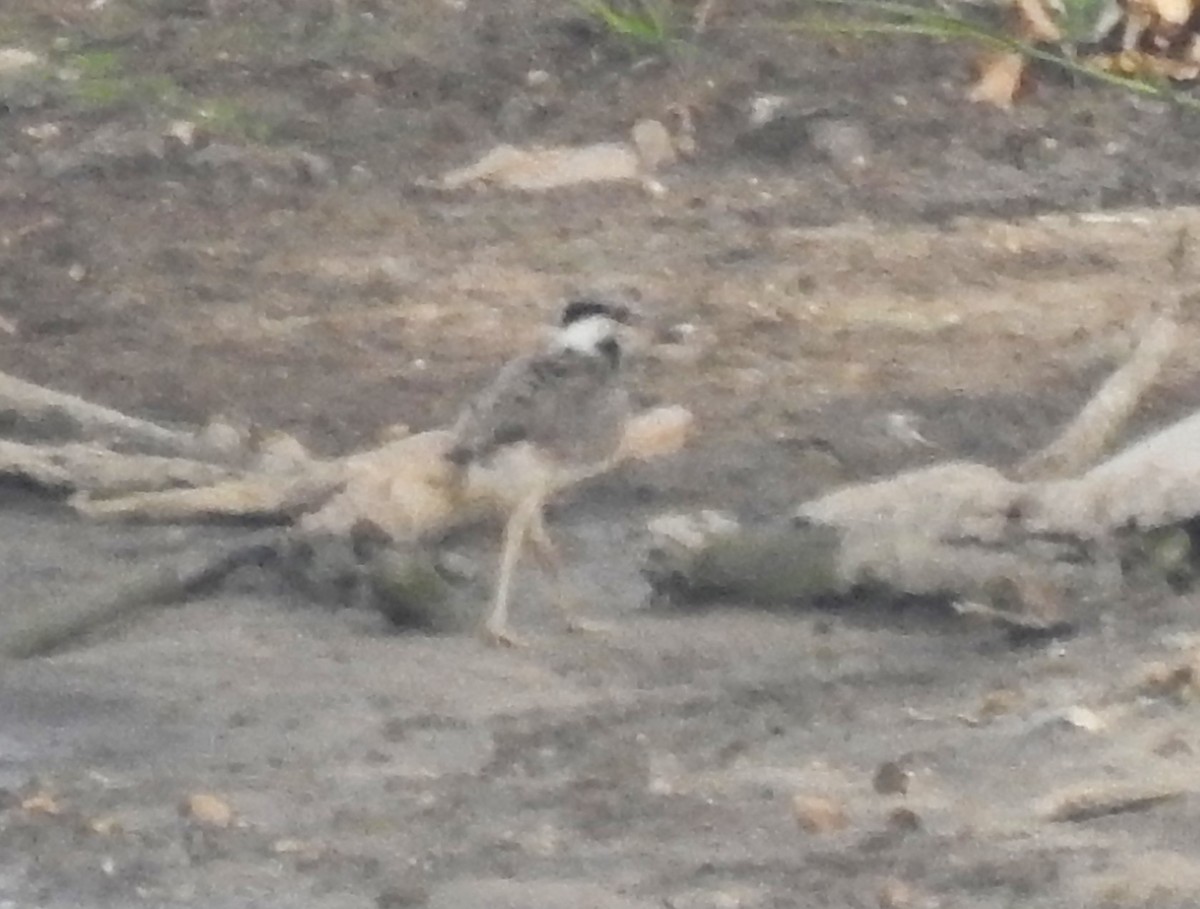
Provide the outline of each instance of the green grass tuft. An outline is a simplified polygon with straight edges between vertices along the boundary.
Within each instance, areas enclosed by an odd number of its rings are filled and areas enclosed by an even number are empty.
[[[636,44],[657,48],[664,47],[674,39],[676,30],[676,11],[672,0],[578,0],[580,6],[612,35]]]

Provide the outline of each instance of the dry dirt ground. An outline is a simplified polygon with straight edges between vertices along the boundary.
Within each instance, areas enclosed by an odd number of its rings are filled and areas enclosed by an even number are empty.
[[[435,427],[505,358],[523,347],[569,289],[619,281],[639,288],[660,327],[694,325],[689,344],[652,344],[633,365],[641,399],[694,408],[702,431],[684,456],[593,485],[555,514],[592,614],[616,625],[606,638],[561,635],[535,578],[523,581],[514,621],[534,642],[526,651],[489,650],[471,637],[394,633],[377,616],[308,601],[247,574],[219,592],[67,654],[0,667],[0,907],[132,906],[281,907],[1004,907],[1193,907],[1199,887],[1196,705],[1188,670],[1141,685],[1150,663],[1186,664],[1198,638],[1189,595],[1114,602],[1070,639],[1022,646],[924,607],[888,610],[862,603],[771,613],[733,602],[688,615],[648,609],[637,563],[645,517],[659,510],[718,506],[753,518],[775,515],[829,485],[959,454],[1003,466],[1047,439],[1122,355],[1139,318],[1194,280],[1166,263],[1180,227],[1200,228],[1194,116],[1101,89],[1049,79],[1013,114],[974,107],[963,100],[971,54],[960,46],[816,39],[775,27],[797,11],[770,1],[719,5],[703,39],[662,50],[623,43],[564,2],[39,0],[0,6],[0,46],[34,51],[49,63],[34,75],[0,77],[0,369],[154,419],[195,423],[218,413],[293,432],[321,452],[347,451],[394,423]],[[25,490],[0,490],[1,613],[75,596],[238,531],[92,526]],[[498,141],[604,141],[681,101],[695,108],[697,154],[661,175],[665,196],[621,186],[527,195],[422,189],[417,180],[473,160]],[[1140,420],[1144,428],[1196,407],[1200,358],[1191,342]],[[1135,811],[1056,821],[1055,800],[1074,787],[1141,792]],[[747,120],[757,95],[786,97],[785,116],[758,130]],[[932,448],[886,431],[893,413],[911,414]],[[172,118],[197,124],[193,146],[156,142]],[[206,822],[178,809],[198,792],[220,800]],[[831,127],[851,142],[860,167],[825,140]]]

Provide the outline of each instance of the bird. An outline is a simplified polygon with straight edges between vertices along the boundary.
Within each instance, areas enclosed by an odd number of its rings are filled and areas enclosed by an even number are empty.
[[[474,487],[489,485],[508,508],[491,606],[481,629],[488,643],[515,646],[524,642],[508,628],[509,601],[513,576],[526,543],[557,587],[555,601],[573,631],[597,628],[576,615],[577,598],[565,579],[561,557],[545,525],[545,503],[556,492],[607,469],[615,461],[630,409],[620,331],[636,319],[630,304],[591,294],[570,299],[561,311],[557,328],[538,349],[507,362],[493,381],[466,403],[452,429],[452,441],[447,458]]]

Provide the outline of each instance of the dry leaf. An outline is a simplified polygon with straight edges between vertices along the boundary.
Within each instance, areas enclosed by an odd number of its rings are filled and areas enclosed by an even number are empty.
[[[969,100],[978,103],[988,103],[1006,110],[1011,108],[1022,85],[1026,64],[1024,56],[1017,52],[1006,52],[987,56],[979,64],[979,77],[968,93]]]
[[[1013,0],[1018,19],[1018,36],[1023,40],[1035,43],[1056,43],[1062,40],[1063,34],[1056,20],[1057,15],[1053,7],[1045,0]]]

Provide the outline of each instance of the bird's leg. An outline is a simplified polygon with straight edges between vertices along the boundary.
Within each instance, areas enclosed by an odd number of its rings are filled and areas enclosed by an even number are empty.
[[[528,535],[535,516],[540,513],[541,496],[531,495],[520,502],[510,515],[503,533],[502,551],[492,608],[483,628],[486,639],[491,643],[517,647],[522,643],[519,638],[509,632],[507,627],[508,605],[513,575],[525,540]]]
[[[540,506],[532,516],[528,531],[528,538],[534,554],[544,571],[551,576],[555,589],[555,602],[566,621],[569,630],[580,632],[606,632],[611,630],[608,626],[581,618],[577,615],[580,599],[574,586],[570,584],[563,569],[563,563],[557,547],[546,528],[543,510]]]

